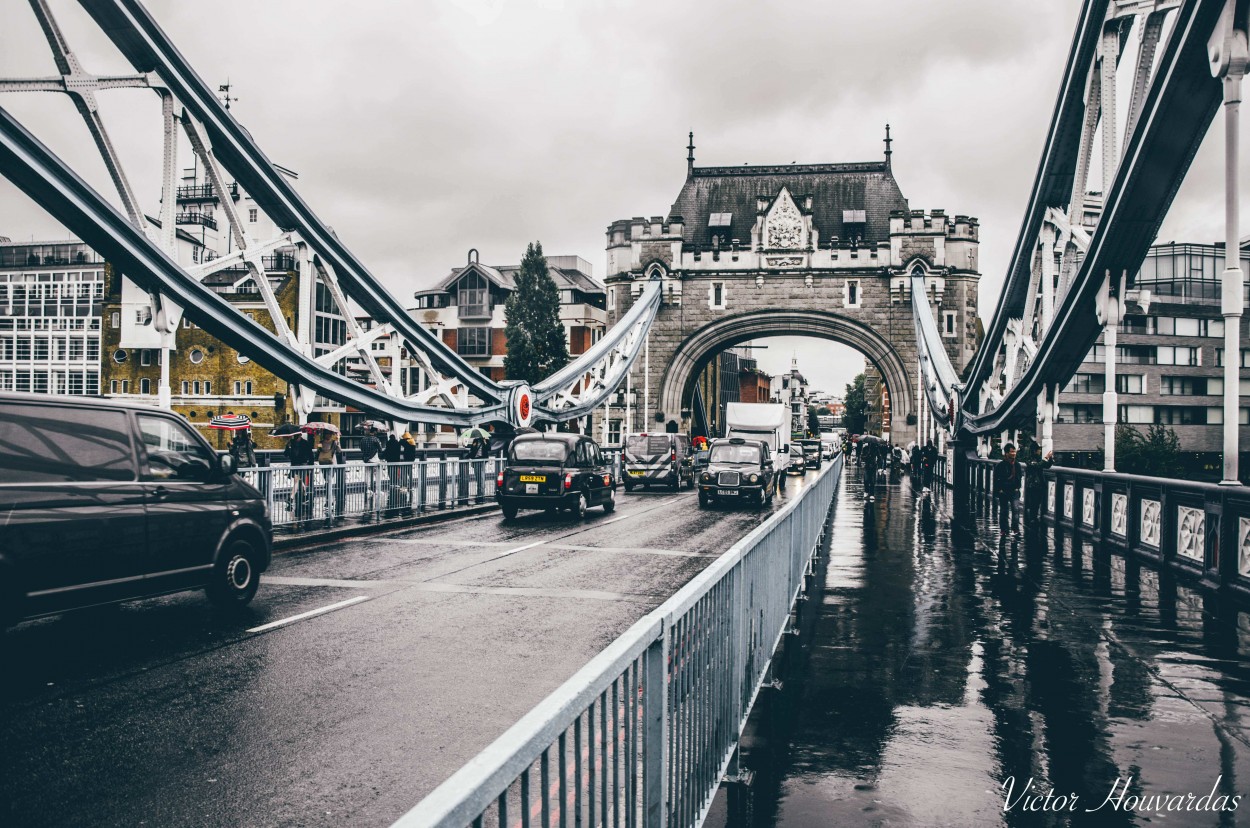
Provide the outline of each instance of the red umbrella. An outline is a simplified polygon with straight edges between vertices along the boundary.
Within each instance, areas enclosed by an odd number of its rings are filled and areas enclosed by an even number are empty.
[[[318,432],[329,432],[335,435],[340,435],[340,429],[331,423],[318,421],[305,423],[300,429],[311,434]]]
[[[237,414],[227,414],[213,417],[210,421],[208,428],[235,431],[251,428],[251,419],[245,415]]]

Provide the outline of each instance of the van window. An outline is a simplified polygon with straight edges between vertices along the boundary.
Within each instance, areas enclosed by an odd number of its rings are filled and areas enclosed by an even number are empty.
[[[627,450],[633,454],[655,455],[671,452],[670,435],[652,435],[648,436],[638,435],[631,435],[627,441]]]
[[[211,475],[214,460],[207,450],[179,423],[168,418],[139,415],[140,431],[147,454],[148,468],[143,478],[147,480],[171,480],[206,481]]]
[[[133,480],[134,476],[128,424],[124,412],[71,407],[22,405],[9,407],[0,418],[0,484],[111,481]]]

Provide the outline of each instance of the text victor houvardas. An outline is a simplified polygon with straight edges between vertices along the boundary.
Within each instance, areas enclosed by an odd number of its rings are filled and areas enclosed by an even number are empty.
[[[1003,811],[1046,812],[1092,812],[1108,810],[1146,814],[1189,811],[1228,812],[1237,810],[1242,795],[1218,794],[1223,776],[1218,776],[1209,793],[1200,797],[1192,793],[1178,794],[1142,794],[1130,792],[1134,776],[1117,778],[1104,799],[1099,802],[1083,801],[1077,793],[1057,794],[1053,787],[1043,791],[1036,786],[1032,776],[1022,785],[1018,785],[1015,776],[1008,776],[1001,786],[1004,796]]]

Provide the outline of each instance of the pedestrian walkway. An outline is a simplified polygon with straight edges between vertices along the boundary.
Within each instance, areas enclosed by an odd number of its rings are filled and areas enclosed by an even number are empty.
[[[817,575],[815,610],[801,620],[800,646],[787,655],[782,690],[767,699],[754,718],[742,764],[755,773],[746,805],[756,826],[903,825],[1128,825],[1164,821],[1170,825],[1241,825],[1250,815],[1250,633],[1246,614],[1223,609],[1170,578],[1071,538],[1054,539],[1051,527],[1005,535],[984,502],[960,511],[945,492],[928,511],[904,478],[865,507],[860,472],[851,466],[838,498],[829,558]],[[1240,794],[1241,806],[1232,814],[1214,812]]]

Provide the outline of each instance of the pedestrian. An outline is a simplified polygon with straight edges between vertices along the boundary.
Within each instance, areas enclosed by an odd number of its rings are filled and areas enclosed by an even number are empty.
[[[392,514],[397,513],[402,506],[400,502],[400,493],[408,488],[409,481],[404,475],[404,468],[402,464],[402,446],[394,434],[389,433],[385,446],[382,450],[382,459],[387,463],[387,511]]]
[[[1002,460],[994,467],[993,478],[993,493],[997,506],[1000,531],[1014,531],[1016,520],[1016,506],[1022,483],[1022,465],[1017,461],[1015,445],[1008,443],[1003,446]]]
[[[313,453],[311,442],[301,431],[291,437],[283,453],[285,458],[293,468],[292,477],[291,505],[297,532],[303,521],[311,518],[311,473],[306,467],[313,465]]]
[[[252,437],[250,428],[245,428],[234,432],[229,449],[229,453],[234,456],[240,468],[252,467],[256,466],[255,447],[255,442]]]
[[[399,463],[402,459],[402,448],[400,442],[393,433],[388,435],[385,447],[382,452],[383,459],[388,463]]]
[[[932,440],[929,440],[921,451],[922,480],[924,489],[931,486],[938,456],[938,452]]]
[[[322,434],[321,442],[315,453],[315,461],[317,465],[331,467],[322,470],[326,481],[327,503],[327,520],[341,517],[345,508],[346,484],[342,469],[333,467],[345,465],[345,456],[336,435],[328,431]]]
[[[417,471],[416,467],[417,451],[415,440],[410,432],[405,431],[400,439],[401,449],[401,462],[405,465],[407,478],[406,499],[404,506],[405,514],[411,514],[413,510],[414,497],[417,480]]]
[[[1040,521],[1046,486],[1045,471],[1053,465],[1053,450],[1043,456],[1040,445],[1035,442],[1031,443],[1027,456],[1028,467],[1026,471],[1025,494],[1025,524],[1036,523]]]
[[[371,428],[366,431],[360,442],[360,447],[362,461],[366,463],[373,463],[377,461],[383,449],[383,445],[376,435],[375,431]]]
[[[409,432],[405,431],[402,436],[401,441],[402,462],[414,462],[417,458],[417,450],[415,440]]]

